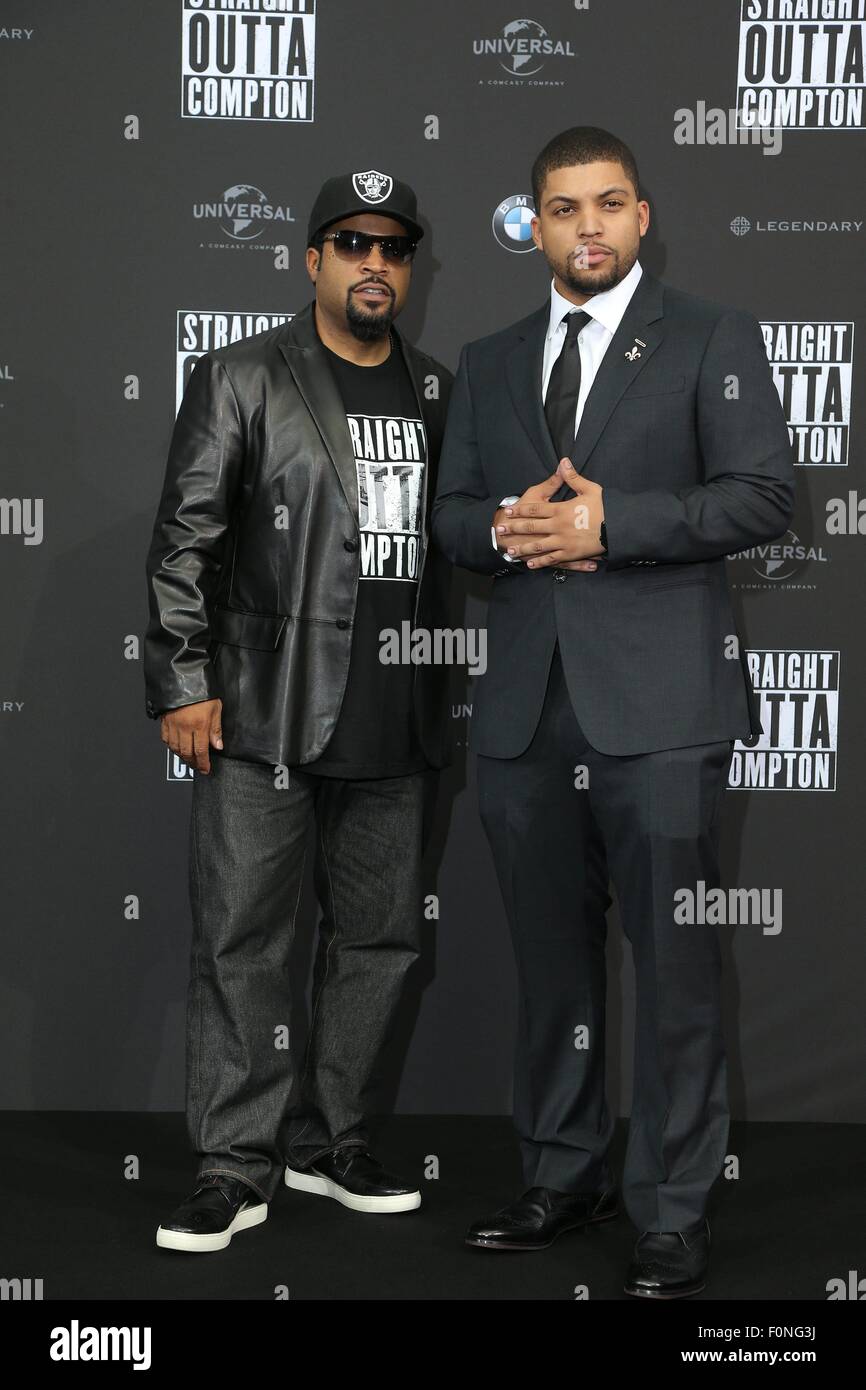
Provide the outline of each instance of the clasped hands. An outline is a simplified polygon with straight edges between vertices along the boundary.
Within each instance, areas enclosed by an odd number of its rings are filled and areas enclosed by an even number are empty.
[[[497,509],[493,522],[498,543],[510,556],[523,560],[528,568],[538,568],[548,565],[567,570],[592,571],[598,567],[595,558],[603,555],[599,532],[604,516],[601,486],[577,473],[569,458],[562,458],[554,473],[546,480],[527,489],[517,503]],[[565,482],[577,496],[577,500],[549,501],[552,495]]]

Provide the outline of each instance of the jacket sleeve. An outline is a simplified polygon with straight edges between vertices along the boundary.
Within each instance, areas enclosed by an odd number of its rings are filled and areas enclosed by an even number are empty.
[[[749,311],[729,310],[718,319],[703,356],[697,385],[696,426],[705,482],[675,491],[652,490],[629,492],[604,485],[603,502],[608,544],[607,568],[619,568],[645,558],[663,562],[693,562],[716,558],[783,535],[789,524],[794,506],[794,464],[786,419],[773,379],[758,321]],[[736,379],[737,392],[730,392],[731,378]]]
[[[484,478],[476,436],[468,363],[468,345],[461,352],[456,378],[451,393],[438,473],[438,483],[431,519],[434,542],[453,563],[471,571],[487,574],[511,573],[511,567],[506,568],[491,542],[491,524],[500,499],[491,496]]]
[[[149,617],[143,648],[147,716],[154,718],[167,709],[213,698],[219,694],[216,676],[208,656],[209,630],[208,602],[220,570],[244,457],[244,429],[237,398],[223,363],[205,354],[197,360],[186,387],[171,438],[161,498],[159,503],[146,562]]]

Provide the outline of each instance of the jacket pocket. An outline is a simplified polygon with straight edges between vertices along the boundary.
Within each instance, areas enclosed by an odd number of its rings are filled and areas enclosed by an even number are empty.
[[[288,619],[287,615],[261,613],[216,606],[213,612],[210,624],[211,637],[216,642],[262,650],[273,650],[278,646]]]
[[[683,374],[679,374],[664,381],[659,381],[642,383],[641,378],[637,378],[632,388],[627,389],[622,395],[621,400],[626,401],[644,397],[670,394],[683,391],[685,384],[685,378]]]
[[[667,589],[706,586],[710,584],[709,576],[672,576],[666,575],[654,576],[644,575],[634,587],[633,592],[639,593],[654,592]]]

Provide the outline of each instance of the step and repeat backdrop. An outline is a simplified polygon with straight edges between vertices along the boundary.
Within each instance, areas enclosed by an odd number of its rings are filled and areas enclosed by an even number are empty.
[[[549,273],[529,234],[531,160],[553,134],[576,123],[606,127],[633,148],[652,215],[639,260],[665,283],[754,313],[761,323],[797,466],[797,511],[786,536],[726,560],[765,735],[735,750],[724,813],[723,880],[751,908],[721,916],[731,1091],[735,1119],[865,1121],[864,1058],[864,543],[866,500],[861,461],[866,403],[858,359],[864,334],[864,0],[532,0],[528,14],[504,0],[1,0],[4,199],[0,341],[3,848],[4,966],[0,983],[4,1107],[63,1109],[183,1109],[184,1018],[190,938],[186,843],[193,773],[169,756],[145,710],[141,644],[146,622],[145,562],[176,407],[199,354],[286,321],[313,297],[304,265],[306,216],[321,182],[338,172],[378,170],[413,184],[425,229],[400,330],[454,370],[461,345],[525,315],[548,297]],[[474,699],[471,673],[454,668],[451,696],[456,761],[442,776],[425,879],[425,944],[382,1075],[381,1107],[406,1112],[508,1112],[517,997],[509,934],[475,800],[474,759],[465,752]],[[610,914],[608,1064],[611,1105],[631,1109],[632,967],[614,907]],[[490,579],[455,574],[454,625],[482,626]],[[303,999],[319,909],[307,882],[294,988]]]

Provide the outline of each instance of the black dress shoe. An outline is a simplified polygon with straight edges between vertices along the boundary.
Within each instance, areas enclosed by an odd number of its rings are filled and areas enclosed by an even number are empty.
[[[547,1248],[562,1232],[611,1219],[618,1214],[615,1190],[584,1193],[562,1193],[546,1187],[533,1187],[524,1192],[518,1199],[489,1216],[473,1223],[466,1236],[466,1244],[481,1248],[533,1250]]]
[[[386,1170],[367,1150],[359,1147],[338,1148],[318,1157],[310,1167],[300,1170],[286,1165],[284,1179],[287,1186],[294,1189],[331,1197],[352,1210],[377,1213],[402,1212],[420,1207],[421,1192]]]
[[[207,1174],[200,1178],[191,1196],[178,1206],[167,1222],[157,1228],[156,1242],[159,1247],[190,1252],[205,1252],[226,1248],[236,1232],[266,1221],[268,1205],[249,1184],[224,1174]]]
[[[705,1220],[693,1226],[677,1232],[644,1232],[636,1244],[633,1258],[628,1268],[624,1288],[625,1292],[636,1296],[662,1299],[684,1297],[701,1291],[705,1286],[705,1278],[708,1268],[710,1237],[709,1223]]]

